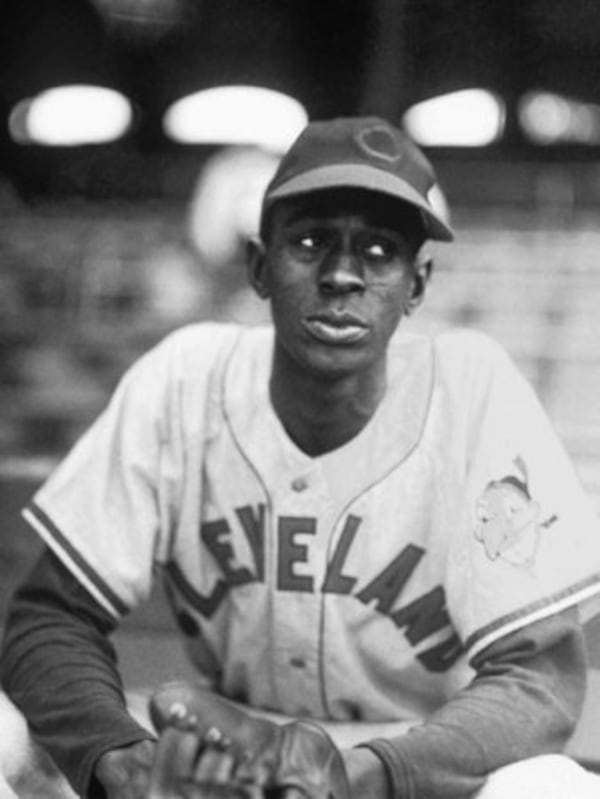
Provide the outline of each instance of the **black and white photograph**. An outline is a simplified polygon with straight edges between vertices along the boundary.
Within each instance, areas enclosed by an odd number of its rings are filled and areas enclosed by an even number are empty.
[[[0,16],[0,799],[600,799],[600,3],[585,0],[1,0]]]

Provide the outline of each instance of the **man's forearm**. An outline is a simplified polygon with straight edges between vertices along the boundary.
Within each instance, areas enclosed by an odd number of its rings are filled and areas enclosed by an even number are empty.
[[[114,623],[51,554],[45,553],[31,574],[14,596],[7,618],[1,665],[1,677],[4,688],[14,703],[23,711],[36,738],[48,751],[78,793],[86,795],[96,759],[102,752],[152,737],[127,713],[113,648],[107,637]]]
[[[392,788],[392,796],[410,799],[426,796],[430,799],[466,799],[473,796],[492,772],[511,762],[545,753],[562,751],[580,715],[585,692],[586,661],[582,634],[574,611],[569,611],[518,632],[489,647],[474,662],[479,674],[469,687],[459,693],[421,725],[413,727],[407,734],[394,738],[380,738],[368,744],[385,765]]]

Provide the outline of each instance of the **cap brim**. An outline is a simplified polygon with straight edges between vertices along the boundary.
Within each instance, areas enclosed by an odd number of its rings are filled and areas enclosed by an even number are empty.
[[[267,192],[265,199],[265,207],[278,199],[331,188],[360,188],[389,195],[415,206],[421,211],[427,237],[434,240],[449,241],[454,240],[454,233],[447,223],[436,213],[426,201],[410,184],[398,177],[382,170],[362,164],[336,164],[316,168],[296,176]]]

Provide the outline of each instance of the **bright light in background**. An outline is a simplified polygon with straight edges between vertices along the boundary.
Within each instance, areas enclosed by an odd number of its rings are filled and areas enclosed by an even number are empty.
[[[480,89],[468,89],[439,96],[417,104],[407,111],[403,120],[405,128],[415,141],[425,146],[445,146],[472,147],[488,145],[497,140],[503,132],[505,119],[505,106],[492,92]]]
[[[84,85],[71,85],[53,88],[18,103],[10,114],[9,127],[12,138],[19,143],[32,143],[53,146],[73,146],[106,143],[120,138],[130,127],[133,115],[131,104],[122,94],[108,88]]]
[[[210,89],[186,96],[173,104],[166,112],[163,124],[166,134],[176,141],[185,144],[197,144],[208,143],[258,145],[275,152],[284,152],[304,127],[308,120],[304,107],[294,98],[270,89],[247,86],[229,86]]]
[[[563,142],[594,144],[600,143],[600,105],[581,102],[548,92],[532,92],[524,95],[519,104],[519,121],[526,135],[537,144],[546,145]]]

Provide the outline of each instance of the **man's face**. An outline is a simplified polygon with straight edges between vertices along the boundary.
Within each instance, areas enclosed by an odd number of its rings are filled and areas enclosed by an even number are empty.
[[[404,312],[420,300],[426,278],[416,272],[414,254],[404,233],[399,230],[399,211],[396,203],[378,194],[352,190],[318,192],[280,202],[272,211],[269,240],[251,268],[251,280],[260,295],[270,299],[278,346],[301,367],[325,377],[334,377],[364,370],[383,362],[389,340]]]

